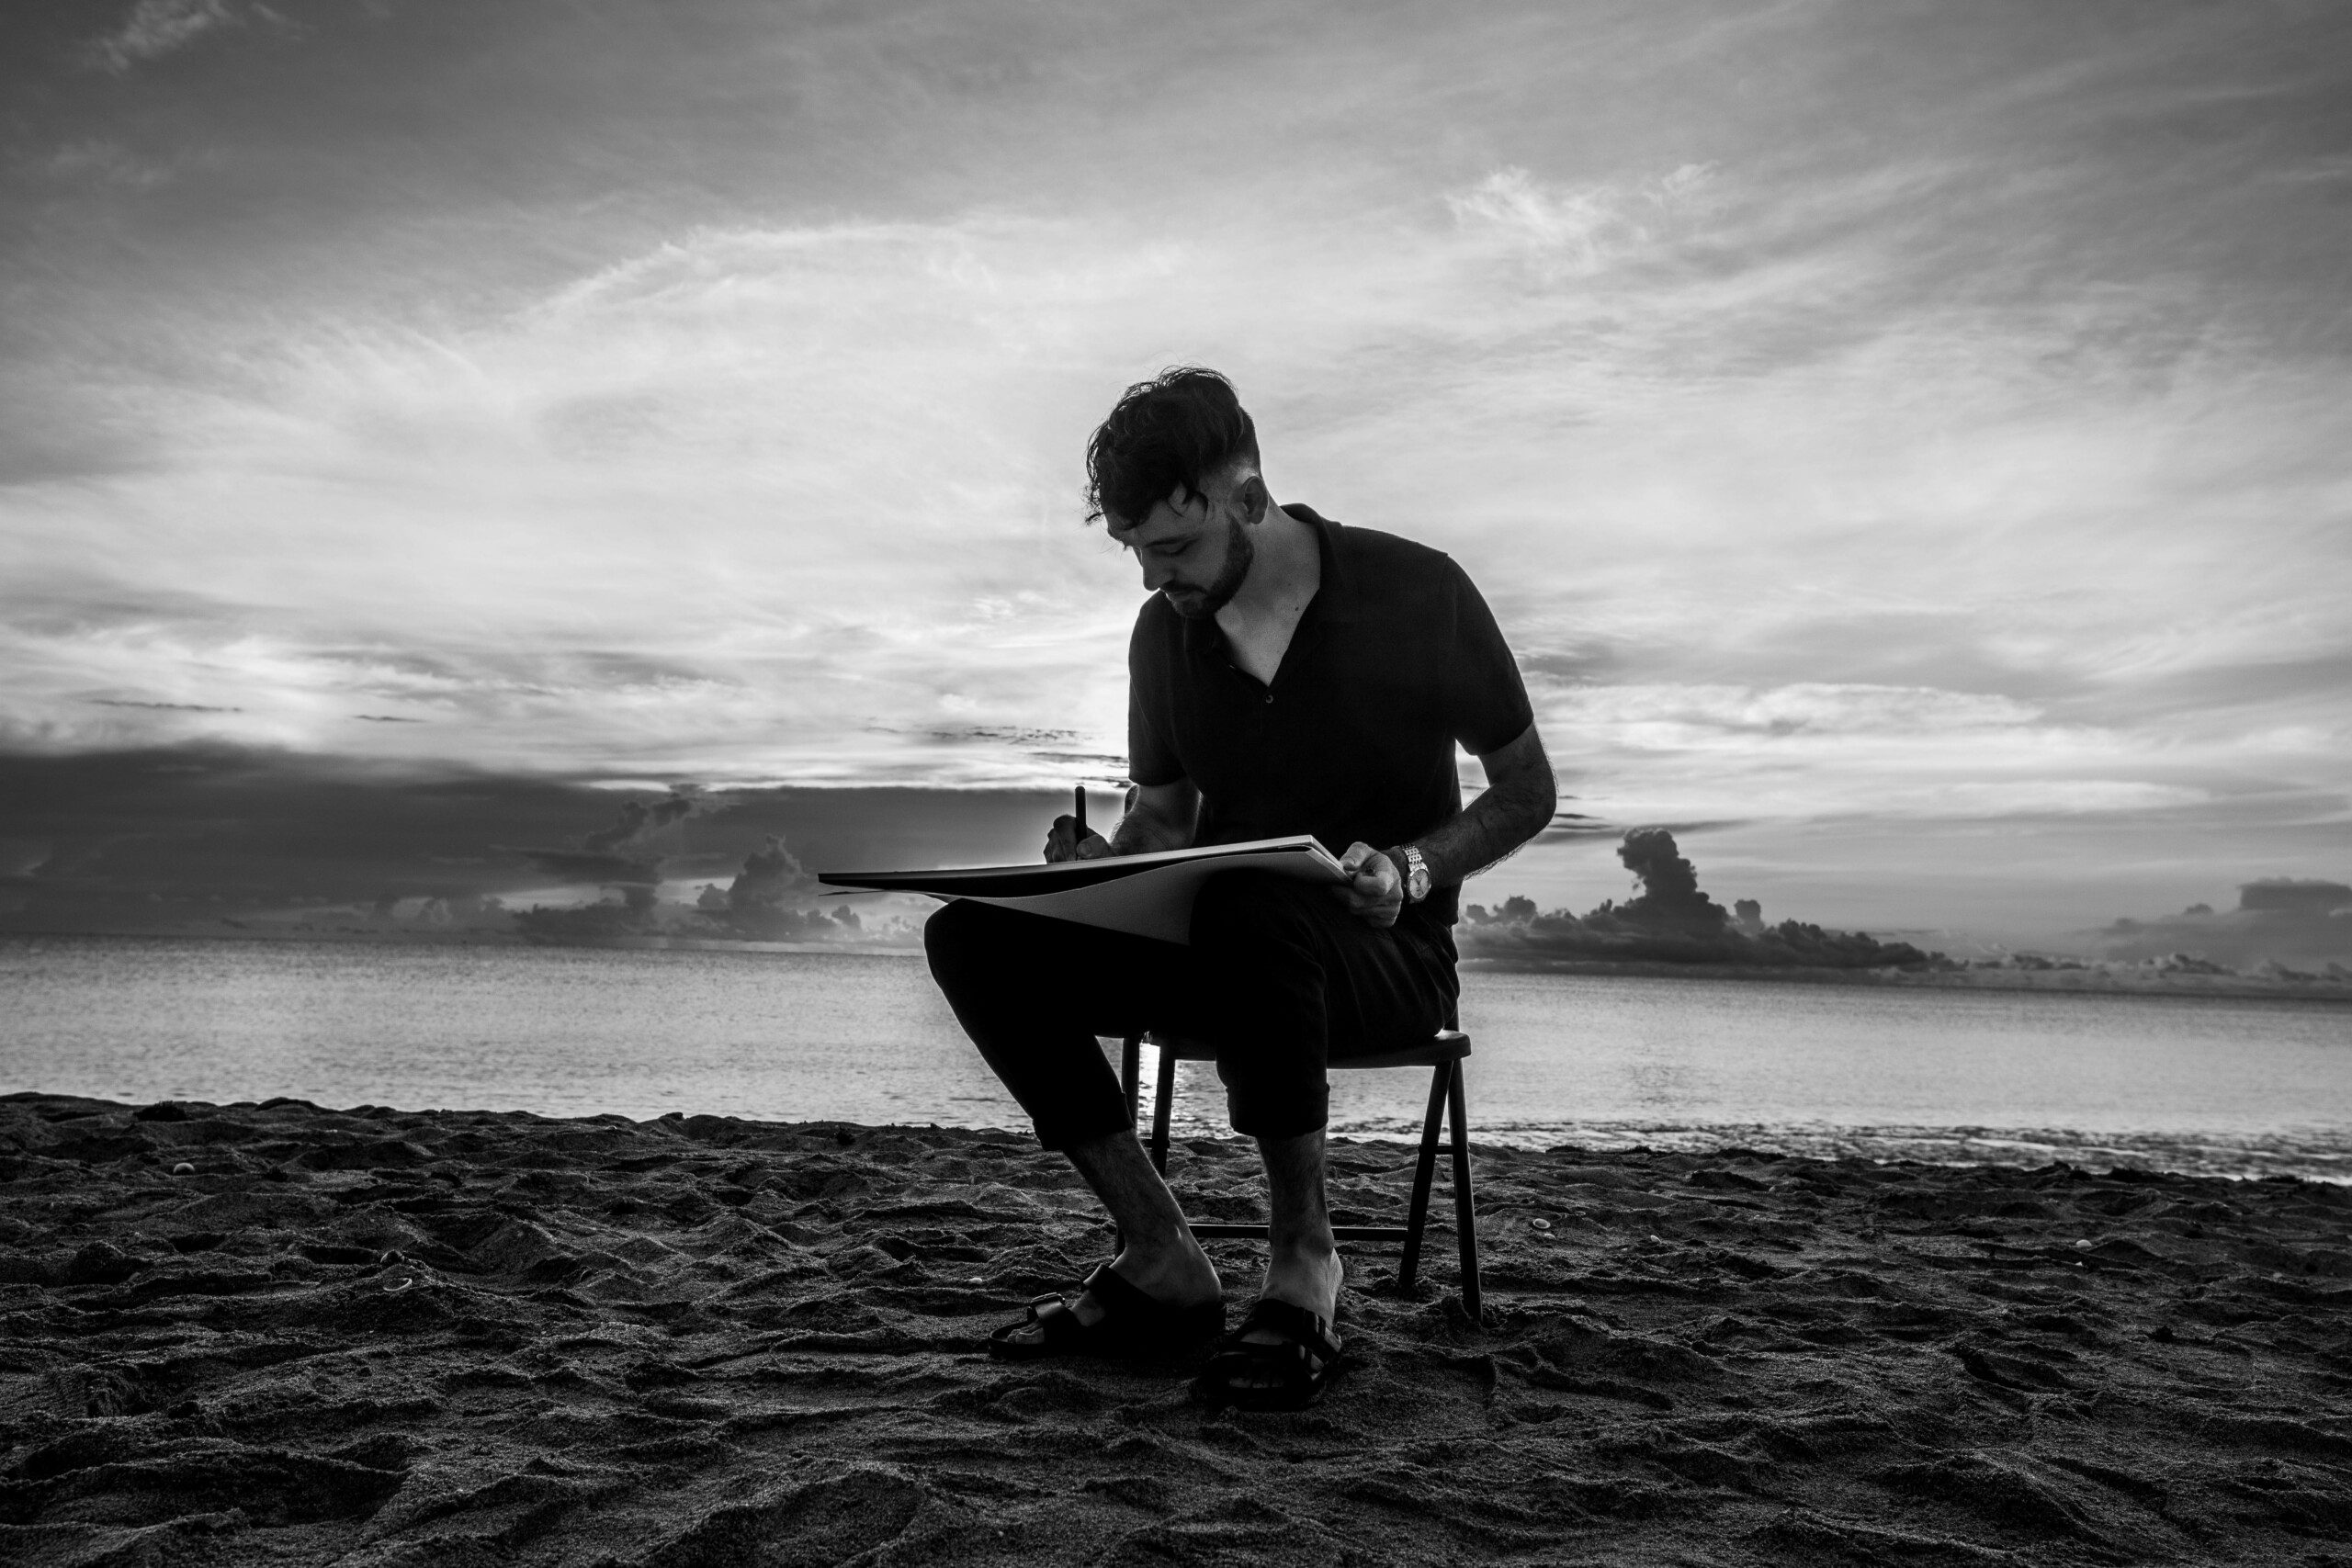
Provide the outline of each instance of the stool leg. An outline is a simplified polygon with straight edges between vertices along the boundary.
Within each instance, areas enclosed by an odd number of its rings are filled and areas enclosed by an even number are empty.
[[[1131,1128],[1136,1125],[1140,1086],[1139,1059],[1140,1033],[1130,1033],[1124,1037],[1121,1055],[1120,1082]],[[1119,1226],[1113,1223],[1114,1246],[1124,1251],[1124,1235]]]
[[[1170,1130],[1177,1061],[1175,1052],[1163,1045],[1159,1051],[1156,1101],[1149,1151],[1156,1170],[1165,1178],[1170,1143]]]
[[[1462,1294],[1465,1310],[1474,1324],[1482,1324],[1482,1296],[1477,1257],[1475,1213],[1468,1150],[1465,1090],[1461,1063],[1453,1064],[1449,1095],[1453,1138],[1453,1179],[1456,1209]]]
[[[1406,1242],[1397,1277],[1399,1292],[1408,1290],[1416,1280],[1439,1142],[1446,1112],[1448,1086],[1459,1065],[1449,1061],[1439,1065],[1434,1071],[1423,1136],[1418,1153],[1415,1178],[1408,1208]]]

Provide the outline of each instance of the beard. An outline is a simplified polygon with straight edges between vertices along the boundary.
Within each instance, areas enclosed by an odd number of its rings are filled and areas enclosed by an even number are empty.
[[[1228,519],[1226,561],[1216,579],[1205,587],[1186,586],[1164,588],[1160,591],[1174,610],[1184,618],[1195,620],[1211,618],[1237,595],[1254,561],[1254,546],[1239,521]]]

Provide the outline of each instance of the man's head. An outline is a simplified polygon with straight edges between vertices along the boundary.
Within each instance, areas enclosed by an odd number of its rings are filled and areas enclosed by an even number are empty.
[[[1102,517],[1113,538],[1136,551],[1147,587],[1160,592],[1179,613],[1195,619],[1213,615],[1239,592],[1255,555],[1249,530],[1262,520],[1270,503],[1261,477],[1253,423],[1225,378],[1213,371],[1181,367],[1127,389],[1089,443],[1089,518]]]

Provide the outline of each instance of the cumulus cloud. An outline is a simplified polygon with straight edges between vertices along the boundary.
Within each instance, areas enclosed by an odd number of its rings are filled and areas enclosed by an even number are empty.
[[[731,910],[744,911],[775,908],[788,896],[815,886],[814,880],[785,846],[782,838],[771,835],[749,856],[725,893],[725,906]]]
[[[620,890],[629,909],[650,909],[662,881],[664,854],[677,843],[676,827],[708,806],[697,793],[676,793],[650,804],[637,799],[626,802],[612,825],[582,836],[574,848],[518,848],[509,851],[560,883],[594,885]]]
[[[1723,931],[1729,917],[1699,888],[1694,865],[1680,854],[1671,832],[1662,829],[1638,829],[1626,835],[1618,851],[1619,858],[1642,886],[1641,894],[1617,909],[1618,918],[1643,928],[1683,931],[1695,936],[1712,936]]]
[[[698,914],[721,934],[753,941],[855,941],[866,935],[864,919],[845,903],[829,913],[817,907],[819,886],[778,835],[771,835],[743,861],[741,868],[725,889],[706,885],[696,904]],[[903,935],[893,927],[885,927],[883,937]]]
[[[2153,919],[2119,919],[2098,934],[2106,953],[2115,958],[2161,962],[2175,955],[2233,967],[2304,964],[2335,968],[2352,964],[2352,885],[2324,878],[2267,878],[2240,885],[2236,908],[2219,911],[2205,904],[2192,906],[2179,914]]]
[[[1632,899],[1609,901],[1579,917],[1566,910],[1541,911],[1533,900],[1515,895],[1494,908],[1468,905],[1456,941],[1464,957],[1510,963],[1624,963],[1855,969],[1897,967],[1914,969],[1948,964],[1948,960],[1903,942],[1883,942],[1864,933],[1838,931],[1792,919],[1767,926],[1758,901],[1742,898],[1729,913],[1699,887],[1696,868],[1680,852],[1670,830],[1650,827],[1627,832],[1616,853],[1639,889]]]

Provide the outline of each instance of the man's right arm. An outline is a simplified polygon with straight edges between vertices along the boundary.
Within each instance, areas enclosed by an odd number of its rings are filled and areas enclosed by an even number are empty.
[[[1199,792],[1188,778],[1165,784],[1136,786],[1136,800],[1115,829],[1107,852],[1124,855],[1191,848],[1198,817]]]
[[[1090,831],[1082,839],[1076,837],[1076,818],[1066,815],[1055,818],[1044,850],[1047,863],[1191,848],[1197,820],[1199,794],[1187,778],[1167,784],[1135,787],[1130,807],[1109,840]]]

